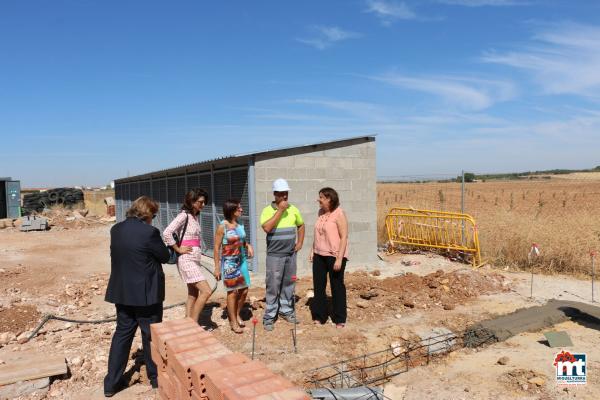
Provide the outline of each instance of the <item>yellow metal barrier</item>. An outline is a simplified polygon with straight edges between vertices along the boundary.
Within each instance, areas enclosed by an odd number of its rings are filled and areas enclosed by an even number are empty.
[[[467,214],[428,210],[420,210],[409,208],[396,208],[391,209],[387,215],[385,222],[389,243],[393,246],[401,245],[443,249],[467,253],[472,256],[472,263],[474,267],[481,265],[481,258],[479,241],[476,223],[472,216]]]

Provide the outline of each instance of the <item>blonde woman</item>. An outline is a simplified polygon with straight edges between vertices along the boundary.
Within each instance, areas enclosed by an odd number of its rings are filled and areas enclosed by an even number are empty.
[[[138,326],[140,327],[144,357],[146,365],[147,375],[153,388],[157,387],[157,368],[151,357],[150,340],[150,324],[162,321],[165,290],[165,277],[161,265],[169,260],[169,252],[161,239],[160,232],[151,223],[159,208],[157,202],[143,195],[134,201],[131,207],[127,212],[125,220],[114,225],[110,232],[110,241],[111,271],[106,293],[105,301],[115,304],[117,320],[109,354],[107,374],[104,379],[104,395],[110,397],[123,388],[123,375],[129,356],[132,342]]]

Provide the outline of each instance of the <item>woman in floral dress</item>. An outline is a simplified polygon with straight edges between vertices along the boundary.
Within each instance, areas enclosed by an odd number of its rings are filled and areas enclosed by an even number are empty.
[[[243,211],[239,200],[231,199],[226,201],[223,207],[224,220],[218,226],[214,242],[215,275],[218,279],[222,278],[227,294],[227,307],[229,320],[231,328],[235,333],[242,333],[244,325],[239,314],[245,302],[250,282],[250,278],[247,265],[247,257],[253,258],[253,247],[247,243],[246,234],[243,226],[238,221]]]
[[[198,321],[201,313],[211,293],[211,289],[202,271],[201,263],[200,227],[198,216],[208,200],[208,193],[202,189],[192,189],[185,195],[182,210],[164,231],[163,236],[164,242],[178,253],[177,267],[181,278],[187,286],[188,294],[186,304],[186,316]],[[185,232],[179,247],[173,237],[173,233],[182,234],[185,226]]]

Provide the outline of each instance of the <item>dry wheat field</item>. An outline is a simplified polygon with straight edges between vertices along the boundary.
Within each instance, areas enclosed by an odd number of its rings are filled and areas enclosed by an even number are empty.
[[[496,181],[466,183],[465,195],[465,211],[477,220],[483,259],[498,266],[528,267],[528,254],[532,243],[537,243],[542,253],[533,266],[538,270],[548,273],[556,272],[586,275],[591,273],[591,250],[600,251],[600,174],[591,174],[582,177],[578,175],[557,178]],[[385,215],[392,206],[461,212],[461,183],[431,183],[378,183],[377,191],[379,243],[386,243]],[[596,267],[600,263],[596,257]]]

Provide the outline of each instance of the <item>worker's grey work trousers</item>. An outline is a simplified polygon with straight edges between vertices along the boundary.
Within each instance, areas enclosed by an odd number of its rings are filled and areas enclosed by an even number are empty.
[[[293,306],[292,297],[294,294],[294,288],[295,282],[292,281],[292,277],[296,275],[297,266],[296,257],[296,252],[288,256],[271,256],[267,255],[266,260],[266,308],[263,320],[264,325],[273,324],[279,314],[287,316],[295,316]]]

